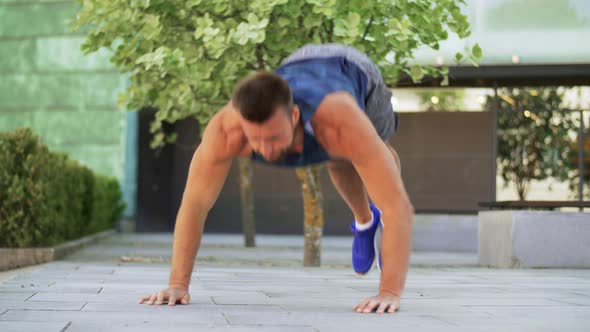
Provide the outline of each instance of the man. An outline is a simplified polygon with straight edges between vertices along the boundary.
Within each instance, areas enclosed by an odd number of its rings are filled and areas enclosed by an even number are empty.
[[[191,162],[187,182],[175,225],[171,273],[168,288],[140,299],[138,303],[161,304],[167,300],[169,305],[190,303],[188,288],[207,213],[218,197],[234,157],[247,156],[256,161],[282,166],[300,166],[326,161],[331,181],[355,216],[351,229],[354,236],[352,258],[355,273],[364,274],[370,270],[377,255],[377,264],[381,272],[380,288],[376,296],[363,300],[353,309],[357,312],[391,313],[398,311],[409,263],[413,208],[401,180],[399,160],[394,150],[386,141],[398,127],[398,117],[391,107],[391,95],[384,83],[380,72],[367,56],[350,47],[337,44],[304,46],[290,55],[274,73],[257,73],[244,79],[237,85],[231,101],[210,120]],[[382,251],[375,253],[374,237],[379,226],[382,233]]]

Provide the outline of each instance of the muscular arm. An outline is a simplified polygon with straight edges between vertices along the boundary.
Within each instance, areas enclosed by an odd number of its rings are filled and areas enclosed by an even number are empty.
[[[381,278],[380,293],[391,294],[401,297],[408,269],[411,246],[411,237],[413,213],[413,207],[403,185],[398,165],[391,152],[376,132],[369,119],[358,106],[352,96],[346,93],[338,93],[327,96],[320,106],[313,120],[318,130],[317,138],[329,154],[350,160],[360,176],[370,197],[382,211],[383,230],[382,241],[382,260],[383,264]]]
[[[194,154],[189,169],[188,176],[181,203],[177,216],[174,231],[173,248],[169,286],[179,286],[188,289],[195,259],[200,243],[205,221],[209,211],[218,197],[231,166],[233,155],[227,145],[227,138],[222,128],[222,112],[228,108],[226,107],[212,118],[205,129],[201,142]]]

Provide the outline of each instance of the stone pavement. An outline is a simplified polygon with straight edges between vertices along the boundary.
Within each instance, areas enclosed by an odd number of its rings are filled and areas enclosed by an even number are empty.
[[[138,299],[166,286],[168,276],[172,234],[140,235],[119,234],[58,261],[0,274],[0,331],[153,331],[167,329],[178,331],[360,331],[448,331],[590,331],[590,270],[560,269],[499,270],[476,267],[474,254],[448,253],[413,253],[401,310],[394,314],[358,314],[351,310],[363,298],[374,295],[378,287],[378,274],[376,269],[364,277],[355,276],[347,262],[350,248],[350,238],[325,238],[322,256],[326,268],[301,268],[302,240],[297,237],[258,236],[258,248],[242,248],[240,236],[205,234],[190,287],[192,299],[190,305],[162,306],[137,304]]]

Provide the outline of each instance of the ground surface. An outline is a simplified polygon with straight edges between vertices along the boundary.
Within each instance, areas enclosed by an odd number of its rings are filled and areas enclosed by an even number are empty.
[[[172,234],[140,235],[119,234],[80,251],[63,260],[0,274],[0,331],[160,331],[164,329],[178,331],[197,331],[211,329],[219,331],[386,331],[472,331],[590,331],[590,270],[529,269],[525,270],[499,270],[476,267],[477,257],[473,254],[449,253],[413,253],[401,310],[394,314],[356,314],[352,309],[363,298],[375,295],[378,285],[378,274],[376,269],[364,277],[357,277],[349,266],[350,238],[326,238],[323,242],[323,268],[301,268],[303,240],[299,237],[258,236],[258,249],[242,248],[242,237],[205,234],[190,289],[192,301],[189,305],[159,306],[136,303],[139,298],[164,287],[168,280]]]

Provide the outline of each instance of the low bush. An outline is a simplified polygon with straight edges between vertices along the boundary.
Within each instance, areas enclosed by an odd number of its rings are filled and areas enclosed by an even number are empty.
[[[96,174],[87,167],[69,158],[65,153],[51,152],[29,128],[20,128],[15,131],[0,133],[0,247],[41,247],[54,245],[94,233],[113,228],[121,217],[125,206],[118,181],[114,178]]]

